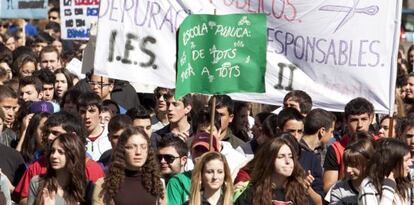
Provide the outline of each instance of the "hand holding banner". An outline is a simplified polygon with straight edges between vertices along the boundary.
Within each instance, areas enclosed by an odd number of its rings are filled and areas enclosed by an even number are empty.
[[[230,15],[219,16],[211,15],[192,15],[186,18],[180,27],[179,34],[179,43],[177,65],[176,96],[177,99],[191,92],[209,94],[221,94],[235,92],[265,92],[264,83],[264,77],[266,65],[266,45],[267,41],[266,28],[266,16],[263,14],[234,14]]]

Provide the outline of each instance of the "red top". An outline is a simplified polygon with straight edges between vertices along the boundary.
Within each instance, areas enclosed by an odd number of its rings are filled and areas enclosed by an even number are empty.
[[[31,178],[38,175],[45,174],[47,171],[46,165],[46,161],[44,156],[43,156],[31,164],[30,164],[19,183],[15,188],[15,192],[19,194],[21,198],[27,198],[29,193],[29,187]],[[87,158],[86,163],[86,175],[87,179],[95,183],[99,178],[104,177],[104,173],[100,165],[96,162],[92,160]]]

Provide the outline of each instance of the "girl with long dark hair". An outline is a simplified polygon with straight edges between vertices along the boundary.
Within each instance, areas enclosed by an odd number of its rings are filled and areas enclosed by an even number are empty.
[[[384,138],[375,142],[375,152],[369,162],[366,172],[366,177],[361,184],[361,190],[358,196],[358,203],[363,205],[368,204],[372,205],[379,204],[385,205],[390,204],[407,205],[411,204],[411,188],[412,186],[409,177],[409,167],[411,164],[410,147],[404,142],[398,139],[388,138]]]
[[[46,161],[47,170],[46,174],[33,177],[30,183],[28,205],[59,204],[83,204],[87,183],[88,183],[85,172],[85,146],[81,139],[73,133],[69,133],[67,134],[61,134],[50,143],[46,156],[47,162]]]
[[[297,159],[297,156],[291,144],[286,139],[278,138],[270,140],[264,144],[255,157],[254,167],[251,180],[251,184],[241,195],[237,200],[235,204],[238,205],[254,205],[259,204],[264,205],[268,205],[276,203],[290,203],[304,205],[309,204],[310,197],[308,197],[307,188],[305,184],[305,172],[301,167]]]
[[[164,188],[158,163],[156,160],[154,152],[151,147],[149,137],[142,128],[128,127],[121,135],[112,156],[112,161],[109,168],[109,172],[105,178],[97,181],[93,195],[93,205],[104,204],[113,204],[122,205],[137,204],[137,199],[139,199],[139,204],[151,205],[164,204]]]
[[[73,79],[69,70],[62,68],[58,69],[54,72],[54,73],[56,77],[56,81],[54,85],[55,91],[55,95],[54,95],[56,99],[59,103],[61,102],[64,95],[73,85]]]
[[[20,138],[20,141],[22,141],[21,146],[21,150],[19,150],[26,164],[28,165],[32,162],[38,159],[39,159],[42,154],[43,150],[43,144],[42,142],[43,132],[42,130],[47,119],[50,115],[50,113],[44,112],[40,113],[37,113],[32,116],[26,130],[21,140]]]

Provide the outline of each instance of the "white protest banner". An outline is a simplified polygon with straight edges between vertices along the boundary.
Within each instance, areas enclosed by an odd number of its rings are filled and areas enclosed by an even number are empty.
[[[63,39],[78,40],[89,40],[89,31],[92,23],[96,23],[98,19],[99,9],[99,0],[61,0],[60,3],[61,30],[62,35],[61,35]]]
[[[0,0],[0,18],[16,18],[39,19],[46,19],[47,17],[48,1],[46,0]]]
[[[174,87],[176,74],[175,69],[176,44],[175,33],[187,13],[212,14],[216,8],[216,14],[249,13],[267,13],[268,36],[266,82],[266,94],[231,94],[236,99],[271,104],[281,104],[285,94],[291,90],[297,89],[306,91],[312,98],[315,106],[331,110],[343,111],[344,105],[353,98],[360,96],[365,97],[373,103],[376,111],[380,113],[387,113],[393,108],[396,71],[396,61],[402,1],[372,0],[361,1],[357,0],[267,0],[202,0],[160,1],[150,0],[140,1],[126,0],[122,1],[102,0],[98,28],[97,51],[95,58],[95,68],[97,73],[115,78],[152,84],[167,87]],[[201,35],[195,31],[193,35]]]

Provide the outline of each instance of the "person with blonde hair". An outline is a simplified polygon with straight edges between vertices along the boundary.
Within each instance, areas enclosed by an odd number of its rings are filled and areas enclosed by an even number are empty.
[[[207,152],[201,156],[201,159],[197,163],[192,173],[190,194],[189,201],[186,202],[185,205],[228,205],[232,205],[232,199],[233,191],[232,180],[229,167],[227,163],[226,159],[223,155],[218,152]]]

